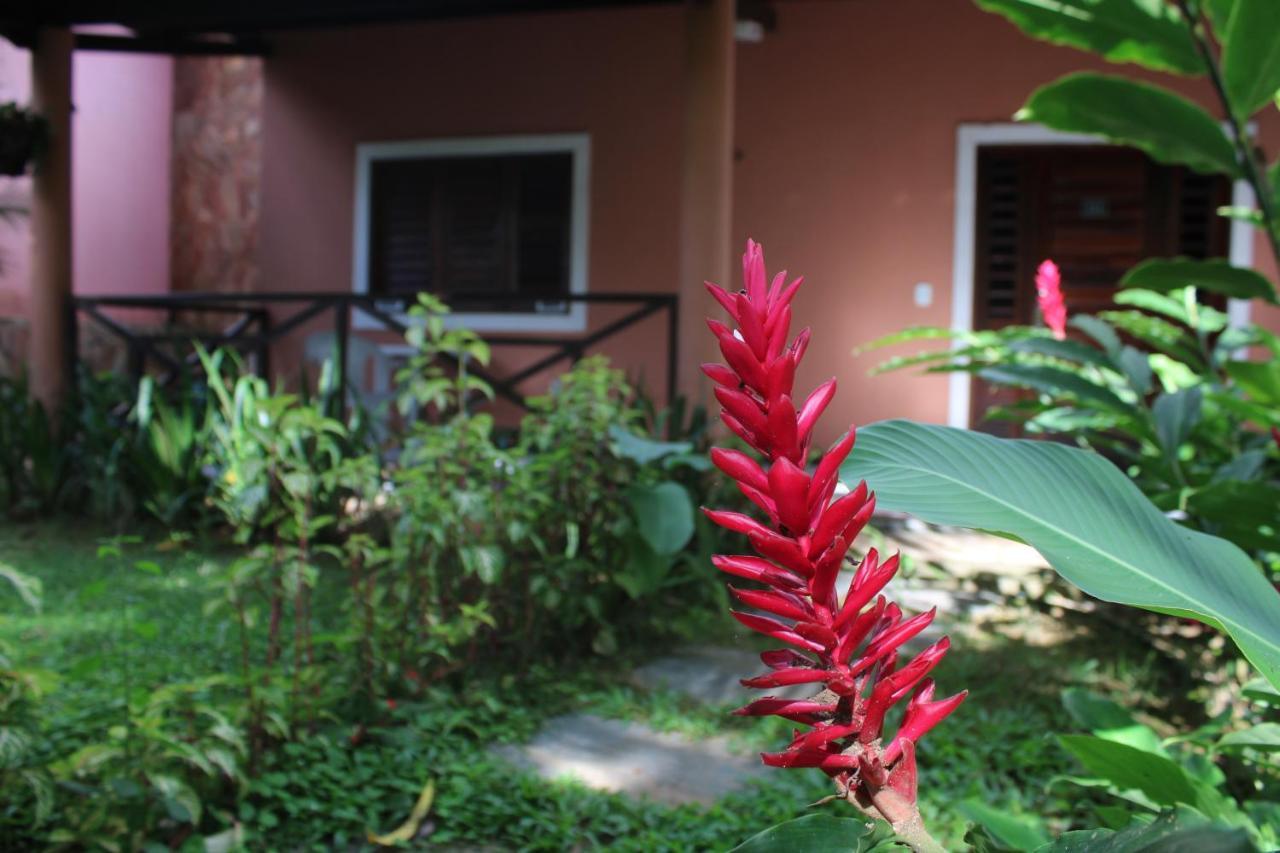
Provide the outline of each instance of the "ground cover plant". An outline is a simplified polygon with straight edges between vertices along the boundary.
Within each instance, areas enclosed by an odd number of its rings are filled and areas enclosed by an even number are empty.
[[[203,717],[212,712],[235,719],[244,710],[233,678],[241,652],[234,621],[209,604],[221,599],[224,567],[237,558],[234,550],[156,543],[117,543],[98,556],[103,532],[50,523],[5,528],[0,538],[7,561],[45,579],[40,611],[32,610],[12,589],[0,593],[0,640],[16,652],[11,661],[44,681],[29,718],[37,766],[51,766],[48,813],[32,824],[35,795],[6,773],[0,833],[19,849],[44,848],[50,835],[128,848],[127,837],[102,819],[152,821],[147,840],[185,836],[188,849],[201,849],[207,835],[252,849],[322,849],[367,843],[367,832],[386,833],[403,823],[428,781],[436,788],[423,842],[488,844],[503,849],[564,850],[576,845],[628,850],[713,850],[730,848],[768,822],[793,818],[828,792],[823,779],[784,773],[708,807],[671,807],[642,802],[517,772],[487,751],[491,744],[526,740],[547,717],[572,708],[702,737],[726,730],[727,707],[703,706],[680,694],[635,688],[624,671],[657,647],[619,653],[612,668],[534,666],[520,675],[494,662],[463,680],[442,683],[362,721],[345,714],[321,713],[316,726],[294,726],[250,774],[244,754],[231,747],[235,775],[218,770],[216,787],[186,750],[175,773],[198,784],[171,807],[155,792],[136,791],[124,781],[145,778],[171,761],[148,736],[154,721],[155,697],[169,697]],[[1067,687],[1105,691],[1122,682],[1156,708],[1165,689],[1147,651],[1135,642],[1113,663],[1099,665],[1099,656],[1114,657],[1115,639],[1083,623],[1070,642],[1029,644],[992,634],[952,653],[946,664],[954,681],[972,684],[971,711],[935,731],[921,749],[921,811],[948,848],[960,847],[970,821],[953,804],[971,800],[1042,816],[1056,829],[1088,817],[1093,806],[1050,782],[1071,769],[1070,757],[1045,732],[1070,730],[1074,722],[1058,696]],[[747,751],[787,737],[790,724],[778,719],[727,717],[730,736]],[[342,631],[344,576],[328,573],[317,586],[317,634]],[[137,748],[131,769],[67,759],[118,747],[128,700]],[[706,624],[700,635],[739,636],[726,619]],[[180,821],[195,808],[201,815],[198,827]]]

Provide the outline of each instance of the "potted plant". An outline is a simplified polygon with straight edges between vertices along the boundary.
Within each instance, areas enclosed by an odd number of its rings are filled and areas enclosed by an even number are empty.
[[[0,103],[0,174],[8,176],[19,176],[26,173],[29,165],[37,161],[47,148],[49,134],[47,121],[35,112],[14,102]]]

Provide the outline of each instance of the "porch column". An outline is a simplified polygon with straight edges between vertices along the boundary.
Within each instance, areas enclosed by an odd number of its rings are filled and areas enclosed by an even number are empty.
[[[50,124],[50,145],[34,173],[31,212],[33,247],[28,315],[30,323],[29,373],[32,392],[51,413],[61,405],[67,394],[71,367],[68,356],[68,315],[72,286],[71,157],[71,99],[73,34],[68,27],[41,27],[32,48],[32,105]]]
[[[731,236],[735,54],[735,0],[689,0],[686,7],[685,107],[682,164],[679,283],[680,306],[678,390],[697,402],[709,397],[709,384],[699,370],[700,363],[719,359],[714,342],[703,320],[716,306],[702,285],[708,280],[736,290],[737,282],[731,276]]]

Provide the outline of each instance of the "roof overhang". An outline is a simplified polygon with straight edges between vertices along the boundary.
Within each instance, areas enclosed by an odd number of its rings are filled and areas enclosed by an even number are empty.
[[[21,46],[30,46],[39,27],[80,27],[115,25],[132,32],[132,36],[77,33],[77,49],[184,54],[266,54],[269,34],[287,31],[454,18],[667,4],[680,0],[181,0],[43,0],[18,10],[0,13],[0,35]]]

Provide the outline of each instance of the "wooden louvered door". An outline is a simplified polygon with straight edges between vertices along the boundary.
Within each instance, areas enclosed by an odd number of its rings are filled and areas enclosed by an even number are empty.
[[[978,150],[974,310],[975,329],[989,329],[1038,322],[1034,280],[1036,266],[1045,258],[1055,259],[1063,273],[1063,290],[1069,313],[1093,313],[1111,306],[1118,281],[1129,268],[1148,257],[1182,255],[1201,258],[1226,254],[1228,233],[1226,220],[1216,215],[1217,208],[1230,202],[1230,183],[1224,178],[1200,175],[1180,167],[1161,166],[1135,150],[1108,146],[990,146]],[[984,422],[984,415],[992,406],[1013,404],[1022,395],[975,380],[971,400],[971,425],[1004,436],[1018,433],[1007,421]]]

